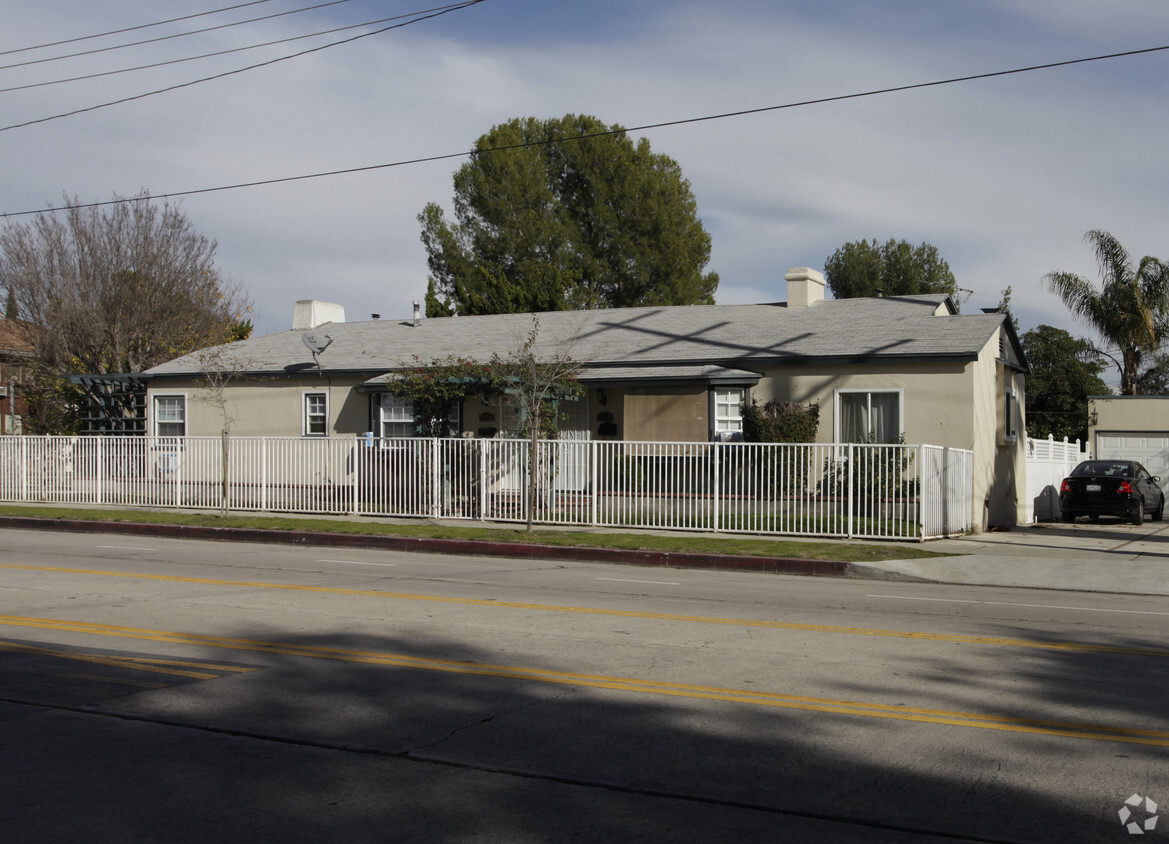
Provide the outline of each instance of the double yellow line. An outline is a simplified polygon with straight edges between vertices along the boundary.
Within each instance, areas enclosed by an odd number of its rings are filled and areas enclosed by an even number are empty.
[[[242,673],[257,670],[251,667],[232,666],[186,660],[171,660],[149,657],[132,657],[121,655],[98,654],[36,646],[25,643],[8,642],[0,640],[0,650],[12,653],[21,653],[86,663],[199,680],[214,679],[225,673]],[[122,678],[95,675],[87,678],[128,685],[135,685],[152,688],[164,688],[166,683],[149,683]],[[52,624],[44,625],[21,624],[19,620],[12,623],[22,626],[43,626],[58,630]],[[39,621],[35,619],[24,619],[24,621]]]
[[[0,625],[244,651],[479,676],[696,699],[953,726],[959,726],[1033,734],[1169,747],[1169,732],[1093,724],[890,705],[631,678],[429,658],[383,652],[205,635],[85,622],[16,616],[0,616]]]
[[[663,613],[466,598],[395,592],[266,582],[242,581],[63,567],[54,567],[13,564],[0,564],[0,569],[35,571],[165,582],[338,595],[523,610],[717,625],[880,637],[950,643],[973,644],[1046,650],[1134,655],[1160,658],[1169,657],[1169,650],[1071,642],[1047,641],[875,629],[801,623]]]

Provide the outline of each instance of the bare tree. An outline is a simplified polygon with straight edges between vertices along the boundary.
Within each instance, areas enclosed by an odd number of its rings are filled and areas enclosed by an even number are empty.
[[[551,350],[537,350],[540,329],[538,317],[533,314],[531,330],[507,357],[492,362],[503,375],[502,383],[504,399],[516,408],[529,445],[528,497],[526,530],[532,531],[537,498],[537,482],[540,471],[538,441],[541,436],[551,438],[556,437],[559,419],[558,405],[561,400],[576,398],[580,390],[577,378],[579,367],[570,355],[571,340],[562,338]],[[548,475],[553,467],[547,466]]]
[[[195,353],[203,383],[195,395],[195,400],[209,404],[217,410],[222,422],[221,435],[222,449],[221,453],[222,487],[221,515],[226,516],[229,510],[230,470],[230,426],[235,421],[234,408],[229,404],[227,386],[255,366],[253,359],[240,357],[231,344],[201,349]]]
[[[54,374],[136,373],[190,351],[227,341],[245,324],[244,315],[251,308],[239,285],[224,277],[213,263],[217,243],[199,234],[176,204],[157,202],[144,193],[103,206],[85,206],[66,196],[66,207],[41,213],[27,223],[9,222],[0,231],[0,285],[7,286],[25,325],[38,369]]]

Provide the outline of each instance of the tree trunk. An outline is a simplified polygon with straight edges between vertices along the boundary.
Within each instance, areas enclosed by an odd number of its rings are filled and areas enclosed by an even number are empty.
[[[229,510],[229,431],[225,428],[222,432],[222,494],[221,515],[226,516]]]
[[[531,432],[529,444],[529,475],[526,531],[531,532],[534,527],[534,517],[536,504],[537,484],[537,465],[539,428],[538,421],[533,413],[532,419]]]

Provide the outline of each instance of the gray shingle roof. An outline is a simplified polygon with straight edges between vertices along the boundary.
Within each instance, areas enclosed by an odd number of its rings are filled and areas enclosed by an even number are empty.
[[[581,364],[619,366],[706,365],[739,368],[788,363],[860,362],[875,359],[973,359],[998,329],[1002,314],[934,315],[946,300],[941,294],[907,297],[825,300],[806,308],[788,309],[785,304],[656,307],[540,313],[536,355],[566,353]],[[323,371],[377,374],[411,364],[415,356],[423,362],[453,356],[487,361],[494,353],[504,357],[521,345],[533,329],[533,314],[500,315],[422,319],[416,327],[409,321],[381,320],[324,324],[313,331],[333,337],[333,342],[319,357]],[[232,344],[229,351],[254,372],[298,371],[312,367],[312,355],[302,342],[303,330],[288,330]],[[199,373],[197,357],[187,355],[147,371],[152,377]]]

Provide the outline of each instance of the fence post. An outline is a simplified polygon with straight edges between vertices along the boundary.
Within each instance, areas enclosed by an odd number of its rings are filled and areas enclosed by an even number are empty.
[[[359,501],[360,479],[359,473],[360,459],[361,454],[360,449],[361,437],[355,437],[353,443],[352,449],[353,469],[353,478],[352,499],[351,514],[355,516],[360,515]]]
[[[184,450],[193,443],[197,445],[197,441],[190,442],[184,437],[175,440],[175,462],[173,476],[174,493],[173,494],[173,506],[177,508],[181,507],[181,485],[182,467],[184,462],[180,456],[180,450]]]
[[[480,521],[485,521],[488,516],[488,463],[487,454],[491,441],[484,438],[475,439],[478,461],[479,491],[478,513]]]
[[[598,480],[597,451],[597,441],[589,439],[589,469],[590,473],[589,480],[590,501],[589,526],[597,526],[598,504],[598,491],[597,484]]]
[[[103,437],[97,437],[94,443],[94,447],[92,456],[95,486],[94,499],[95,504],[99,505],[103,504],[102,485],[103,443]],[[84,440],[82,440],[82,448],[84,451]]]
[[[440,486],[441,480],[439,442],[438,438],[431,438],[430,444],[431,456],[431,498],[430,509],[432,518],[440,518],[441,510],[441,491]]]
[[[712,491],[712,529],[716,532],[720,530],[721,524],[721,518],[720,498],[721,494],[720,475],[720,444],[717,440],[710,445],[713,450],[713,458],[711,462],[713,475],[711,487]]]
[[[28,463],[27,458],[28,438],[23,436],[20,440],[20,475],[21,481],[20,485],[21,491],[21,501],[28,502]]]
[[[266,512],[268,508],[267,483],[267,438],[263,436],[260,439],[260,508],[261,512]]]
[[[854,538],[853,510],[854,496],[854,468],[855,460],[854,443],[849,443],[847,447],[847,464],[845,504],[846,508],[846,534],[849,539]]]
[[[925,458],[926,452],[924,444],[919,444],[914,447],[916,454],[915,460],[916,468],[913,488],[916,490],[915,502],[917,531],[919,542],[924,542],[926,530],[925,523],[924,503],[927,499],[925,487]]]

